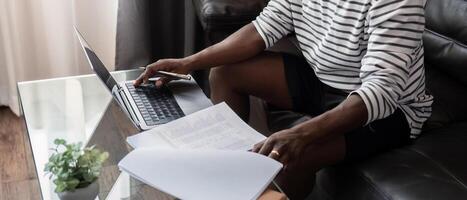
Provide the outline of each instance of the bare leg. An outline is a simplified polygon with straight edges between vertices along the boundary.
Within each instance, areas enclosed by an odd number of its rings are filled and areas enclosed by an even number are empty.
[[[345,148],[346,148],[344,136],[339,136],[336,138],[330,139],[317,144],[310,145],[306,150],[306,151],[300,159],[293,162],[280,172],[275,181],[284,191],[291,200],[306,198],[313,188],[315,180],[315,174],[322,168],[339,162],[343,160],[345,156]]]
[[[288,88],[285,76],[282,55],[275,53],[265,52],[253,58],[239,63],[218,67],[211,70],[210,80],[211,88],[211,99],[215,104],[224,101],[239,115],[247,122],[249,112],[249,95],[256,96],[277,107],[285,109],[292,109],[292,101],[288,91]],[[277,182],[280,186],[292,200],[297,199],[303,199],[312,189],[314,182],[315,173],[323,167],[336,163],[344,159],[345,153],[345,141],[343,136],[331,139],[315,144],[309,146],[300,160],[295,161],[282,170],[276,179]]]
[[[286,109],[292,109],[291,99],[289,95],[285,77],[282,57],[279,53],[265,52],[257,56],[242,62],[214,68],[211,71],[210,79],[211,89],[211,99],[215,104],[224,101],[243,119],[247,122],[249,114],[249,95],[256,96],[275,106]]]

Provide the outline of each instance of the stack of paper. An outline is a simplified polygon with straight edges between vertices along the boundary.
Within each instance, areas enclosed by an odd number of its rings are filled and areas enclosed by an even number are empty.
[[[119,167],[134,177],[145,183],[182,199],[201,199],[205,200],[214,199],[256,199],[270,183],[282,167],[281,163],[267,157],[246,151],[265,137],[243,122],[224,102],[142,133],[127,138],[128,143],[137,149],[130,153],[119,163]]]
[[[270,183],[281,168],[282,164],[269,158],[255,153],[243,151],[196,150],[189,151],[180,149],[169,149],[141,148],[133,151],[122,160],[119,164],[120,168],[128,173],[133,177],[151,186],[168,193],[180,199],[195,200],[241,200],[256,199]]]

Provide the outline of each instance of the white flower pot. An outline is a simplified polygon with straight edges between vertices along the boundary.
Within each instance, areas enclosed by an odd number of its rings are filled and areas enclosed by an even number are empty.
[[[57,193],[60,199],[63,200],[95,200],[95,199],[99,192],[99,186],[97,182],[98,182],[97,180],[85,188],[81,188],[77,189],[74,191],[68,191]]]

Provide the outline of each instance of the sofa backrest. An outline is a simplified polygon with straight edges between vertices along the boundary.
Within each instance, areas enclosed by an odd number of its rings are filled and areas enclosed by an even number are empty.
[[[429,129],[444,126],[453,123],[467,120],[467,1],[463,0],[427,0],[426,11],[425,15],[426,19],[426,30],[424,35],[425,55],[426,82],[428,90],[435,96],[435,102],[433,106],[433,114],[424,128]]]

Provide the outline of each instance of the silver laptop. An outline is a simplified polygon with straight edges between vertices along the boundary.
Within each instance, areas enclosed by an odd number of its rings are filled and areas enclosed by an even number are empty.
[[[133,123],[141,130],[148,130],[158,125],[163,124],[184,116],[184,114],[169,88],[163,87],[158,89],[152,84],[143,85],[139,87],[133,87],[133,81],[126,81],[117,83],[101,61],[80,33],[75,26],[75,32],[78,37],[83,50],[91,67],[100,80],[104,83],[120,106],[127,114]]]

